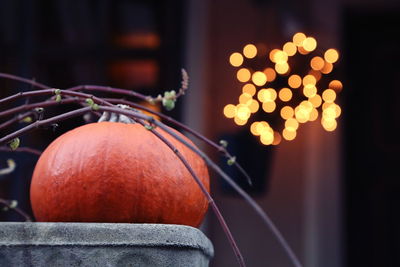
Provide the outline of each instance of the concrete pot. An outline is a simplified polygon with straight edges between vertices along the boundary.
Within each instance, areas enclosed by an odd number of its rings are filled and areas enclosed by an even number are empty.
[[[207,237],[199,230],[193,227],[178,225],[152,224],[69,223],[6,223],[0,223],[0,267],[14,266],[137,266],[144,267],[148,266],[155,267],[161,266],[186,267],[207,267],[213,255],[213,246]]]

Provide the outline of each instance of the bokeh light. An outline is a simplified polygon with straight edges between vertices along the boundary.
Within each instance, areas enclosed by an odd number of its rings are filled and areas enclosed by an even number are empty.
[[[297,50],[297,48],[295,44],[291,42],[287,42],[283,47],[283,51],[289,56],[294,56],[296,54]]]
[[[295,74],[296,75],[291,75],[288,80],[288,85],[292,88],[299,88],[301,86],[302,82],[302,80],[300,76]]]
[[[276,48],[268,51],[268,46],[264,44],[245,44],[242,53],[236,52],[232,53],[229,58],[230,65],[237,68],[236,77],[238,81],[244,83],[241,88],[241,93],[237,99],[238,103],[224,106],[223,111],[224,116],[233,120],[236,125],[243,126],[251,122],[250,129],[251,134],[258,137],[261,144],[266,145],[279,145],[283,140],[290,141],[296,138],[300,124],[319,121],[325,131],[334,131],[337,127],[338,119],[343,111],[337,102],[338,94],[344,89],[341,81],[335,79],[328,81],[325,75],[333,73],[334,64],[338,62],[340,56],[338,51],[333,48],[323,51],[314,37],[308,36],[301,32],[293,34],[292,40],[285,43],[280,49]],[[273,118],[271,125],[266,121],[252,121],[252,115],[261,112]],[[281,120],[281,124],[276,123]],[[261,69],[257,68],[261,65]]]
[[[333,63],[337,62],[337,61],[339,58],[339,54],[337,50],[333,49],[328,49],[324,54],[324,58],[326,62],[330,63],[334,64]]]
[[[242,55],[239,53],[236,52],[232,54],[231,55],[229,59],[230,64],[235,67],[238,67],[242,65],[244,60]]]
[[[267,77],[267,81],[269,82],[273,82],[276,78],[276,73],[274,69],[269,67],[270,68],[265,68],[263,72],[264,72],[264,73]]]
[[[321,70],[324,66],[325,62],[323,58],[318,56],[314,57],[313,57],[310,62],[310,65],[313,70],[317,70],[317,71]]]
[[[294,33],[293,39],[293,43],[297,46],[301,46],[303,42],[306,38],[306,35],[304,33],[300,32],[299,32],[295,34]]]
[[[279,92],[279,97],[283,102],[287,102],[287,101],[291,100],[292,96],[293,95],[291,90],[288,88],[282,88]]]
[[[285,106],[281,109],[280,113],[281,117],[286,120],[294,116],[294,109],[290,106]]]
[[[243,49],[243,53],[245,57],[250,59],[255,57],[257,54],[257,49],[255,45],[251,44],[247,44]]]
[[[258,86],[264,86],[267,81],[267,77],[264,73],[260,71],[257,71],[253,73],[252,78],[253,83]]]
[[[253,84],[249,83],[247,84],[245,84],[242,88],[242,93],[246,93],[252,95],[250,96],[254,96],[256,92],[256,88]]]
[[[307,52],[311,52],[315,50],[317,46],[317,42],[315,38],[311,37],[307,37],[304,41],[303,39],[302,46]]]
[[[246,68],[242,68],[237,71],[237,79],[241,82],[246,82],[250,80],[251,76],[251,75],[250,71]]]

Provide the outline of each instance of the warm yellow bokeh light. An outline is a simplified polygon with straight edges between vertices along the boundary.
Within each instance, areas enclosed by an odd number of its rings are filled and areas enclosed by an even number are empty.
[[[257,101],[253,99],[249,102],[251,103],[248,105],[251,112],[252,113],[256,113],[259,109],[259,105],[258,101]]]
[[[267,89],[263,88],[259,91],[258,90],[257,97],[260,102],[274,101],[273,100],[271,94]]]
[[[303,78],[302,82],[304,86],[311,84],[312,85],[316,85],[317,80],[316,80],[315,76],[311,75],[307,75]]]
[[[289,56],[294,56],[296,54],[297,50],[297,48],[295,44],[291,42],[287,42],[283,47],[283,51]]]
[[[302,80],[300,76],[298,75],[291,75],[288,79],[288,85],[292,88],[299,88],[301,86],[302,82]]]
[[[269,113],[271,113],[275,110],[276,106],[276,103],[273,101],[267,101],[269,102],[265,102],[262,104],[262,108],[265,112]]]
[[[247,83],[249,84],[245,84],[242,88],[242,93],[246,93],[252,95],[250,96],[254,96],[256,92],[256,88],[253,84]]]
[[[313,70],[321,70],[324,66],[325,62],[324,59],[318,56],[314,57],[313,57],[310,62],[310,65]]]
[[[334,103],[326,103],[326,102],[322,105],[322,109],[324,113],[323,114],[324,117],[333,119],[334,118],[338,118],[341,114],[341,110],[340,106]],[[326,111],[328,112],[325,112]]]
[[[230,118],[234,118],[236,115],[237,110],[235,105],[231,104],[229,104],[225,106],[223,110],[223,115],[224,113],[225,117]]]
[[[279,64],[283,64],[287,62],[288,60],[288,54],[286,52],[279,50],[275,52],[273,56],[273,62]]]
[[[270,68],[265,68],[263,72],[265,73],[267,77],[267,81],[270,82],[274,81],[276,77],[276,73],[274,69]]]
[[[271,88],[267,88],[266,91],[267,91],[269,95],[271,100],[274,101],[275,101],[277,97],[277,93],[275,89]]]
[[[246,82],[250,80],[251,76],[251,74],[249,70],[245,68],[242,68],[237,71],[237,79],[241,82]]]
[[[239,117],[235,116],[234,119],[234,121],[237,125],[242,126],[246,124],[247,123],[247,119],[245,120],[240,119]]]
[[[303,93],[306,97],[310,98],[316,95],[317,91],[317,87],[316,89],[315,85],[311,84],[306,84],[308,85],[305,85],[303,89]]]
[[[312,97],[310,99],[309,97],[309,101],[312,103],[313,107],[317,108],[318,107],[322,104],[322,99],[320,95],[317,94]]]
[[[269,134],[273,135],[273,130],[269,125],[267,122],[263,121],[259,122],[261,123],[260,128],[258,125],[257,127],[258,131],[259,129],[260,135],[264,135]]]
[[[328,49],[324,54],[324,58],[326,62],[331,63],[336,63],[339,58],[339,54],[337,50],[333,49]]]
[[[312,108],[309,112],[307,109],[307,108],[301,105],[300,105],[295,108],[295,117],[298,122],[303,123],[307,122],[309,119]]]
[[[297,120],[293,118],[290,118],[286,120],[285,124],[285,128],[290,131],[296,131],[298,129],[299,125],[299,124]]]
[[[297,134],[297,132],[295,131],[289,131],[289,130],[285,128],[282,133],[284,139],[288,140],[289,141],[294,140]]]
[[[267,77],[264,73],[260,71],[257,71],[253,73],[252,78],[253,83],[258,86],[264,86],[267,81]]]
[[[248,102],[252,100],[252,96],[250,94],[246,93],[242,93],[239,97],[239,103],[241,104],[249,105],[250,103],[248,104]]]
[[[243,53],[245,57],[250,59],[255,57],[257,54],[257,49],[255,45],[251,44],[247,44],[243,49]]]
[[[293,93],[292,95],[292,91],[288,88],[282,88],[279,92],[279,97],[282,101],[286,102],[291,100]]]
[[[306,51],[311,52],[315,50],[317,46],[317,42],[315,38],[312,37],[308,37],[303,41],[302,46]]]
[[[315,121],[318,117],[319,114],[317,109],[313,108],[310,114],[309,122],[310,121]]]
[[[281,117],[286,120],[294,116],[294,111],[292,107],[288,106],[284,106],[281,110],[280,113]]]
[[[321,123],[323,127],[326,131],[334,131],[336,129],[337,125],[337,121],[334,119],[328,119],[322,118],[321,121]]]
[[[305,100],[301,102],[299,106],[302,108],[305,108],[308,113],[310,113],[312,111],[313,107],[312,103],[309,101]]]
[[[261,143],[265,145],[271,145],[273,142],[274,138],[274,134],[270,132],[265,132],[261,135],[260,139]]]
[[[283,62],[285,63],[279,63],[275,64],[275,69],[277,73],[282,74],[286,74],[289,70],[289,66],[287,62]]]
[[[324,119],[328,120],[332,120],[336,118],[336,114],[335,105],[334,107],[333,105],[328,108],[324,109],[322,115]]]
[[[341,91],[343,87],[342,83],[338,80],[332,80],[329,84],[329,86],[327,86],[331,89],[336,90],[334,91],[339,92]]]
[[[329,74],[333,69],[333,65],[331,63],[327,62],[325,62],[324,66],[321,70],[321,73],[325,74]]]
[[[334,102],[336,98],[336,92],[334,90],[330,89],[326,89],[322,94],[322,98],[325,102],[330,103]]]
[[[276,91],[274,89],[270,88],[267,89],[263,88],[258,92],[257,97],[260,102],[267,102],[274,101],[276,98]]]
[[[306,38],[306,35],[304,33],[300,32],[299,32],[295,34],[294,33],[293,39],[293,43],[297,46],[301,46],[303,42]]]
[[[230,64],[235,67],[237,67],[241,66],[244,60],[242,55],[240,53],[236,52],[234,53],[232,53],[229,59]]]
[[[248,120],[251,114],[250,108],[247,106],[242,104],[238,104],[240,105],[237,105],[237,112],[236,117],[237,117],[242,120]]]
[[[259,136],[260,134],[260,133],[257,128],[257,127],[259,123],[260,122],[253,122],[250,127],[250,129],[251,133],[255,136]]]
[[[278,49],[274,49],[270,51],[269,55],[269,59],[273,62],[275,63],[275,54],[279,51],[281,50]]]
[[[327,103],[325,101],[322,105],[322,110],[324,110],[330,107],[331,106],[335,104],[333,103]]]

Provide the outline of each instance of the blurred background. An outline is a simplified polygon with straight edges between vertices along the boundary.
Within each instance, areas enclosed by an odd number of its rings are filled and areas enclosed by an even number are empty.
[[[0,0],[0,71],[36,80],[57,88],[66,88],[81,84],[107,85],[135,90],[145,94],[154,95],[180,87],[180,68],[185,68],[189,72],[190,86],[187,95],[179,99],[177,108],[170,112],[155,108],[183,122],[214,140],[224,139],[229,142],[229,148],[254,179],[254,187],[246,186],[241,177],[221,162],[221,166],[234,176],[269,214],[306,267],[372,266],[400,266],[400,177],[398,168],[400,149],[398,138],[400,130],[399,64],[400,4],[394,0],[324,0],[234,0],[145,1],[121,0],[40,0]],[[237,103],[243,84],[236,79],[236,70],[228,61],[233,52],[241,52],[246,43],[256,44],[258,51],[281,48],[297,31],[315,37],[321,50],[336,48],[341,56],[330,77],[343,82],[343,90],[336,101],[343,109],[335,131],[325,131],[319,120],[301,125],[294,140],[289,142],[283,139],[277,146],[265,146],[249,132],[250,123],[240,126],[223,115],[223,108],[230,103]],[[292,266],[272,234],[244,201],[217,177],[212,175],[212,192],[234,234],[249,266]],[[0,152],[0,168],[6,167],[6,159],[12,157],[18,163],[15,172],[0,177],[0,198],[18,200],[20,207],[29,212],[29,182],[37,157],[31,154]],[[212,240],[216,253],[211,266],[236,266],[235,257],[215,217],[210,211],[201,229]],[[55,131],[43,129],[21,139],[24,144],[43,150],[49,142],[64,132],[84,122],[76,120],[61,123]],[[0,78],[0,97],[32,89],[28,85]],[[0,213],[1,221],[19,221],[20,217],[11,211]],[[274,124],[280,112],[260,117]],[[304,72],[310,68],[308,64],[297,64],[297,70]],[[218,156],[198,142],[218,162]],[[9,129],[0,131],[2,137]]]

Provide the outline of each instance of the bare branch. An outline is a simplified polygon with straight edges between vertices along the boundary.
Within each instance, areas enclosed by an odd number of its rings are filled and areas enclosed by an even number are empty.
[[[15,200],[11,200],[11,201],[0,198],[0,204],[4,205],[8,210],[13,210],[24,218],[26,222],[31,222],[32,220],[30,216],[25,212],[21,209],[17,207],[17,203]]]

